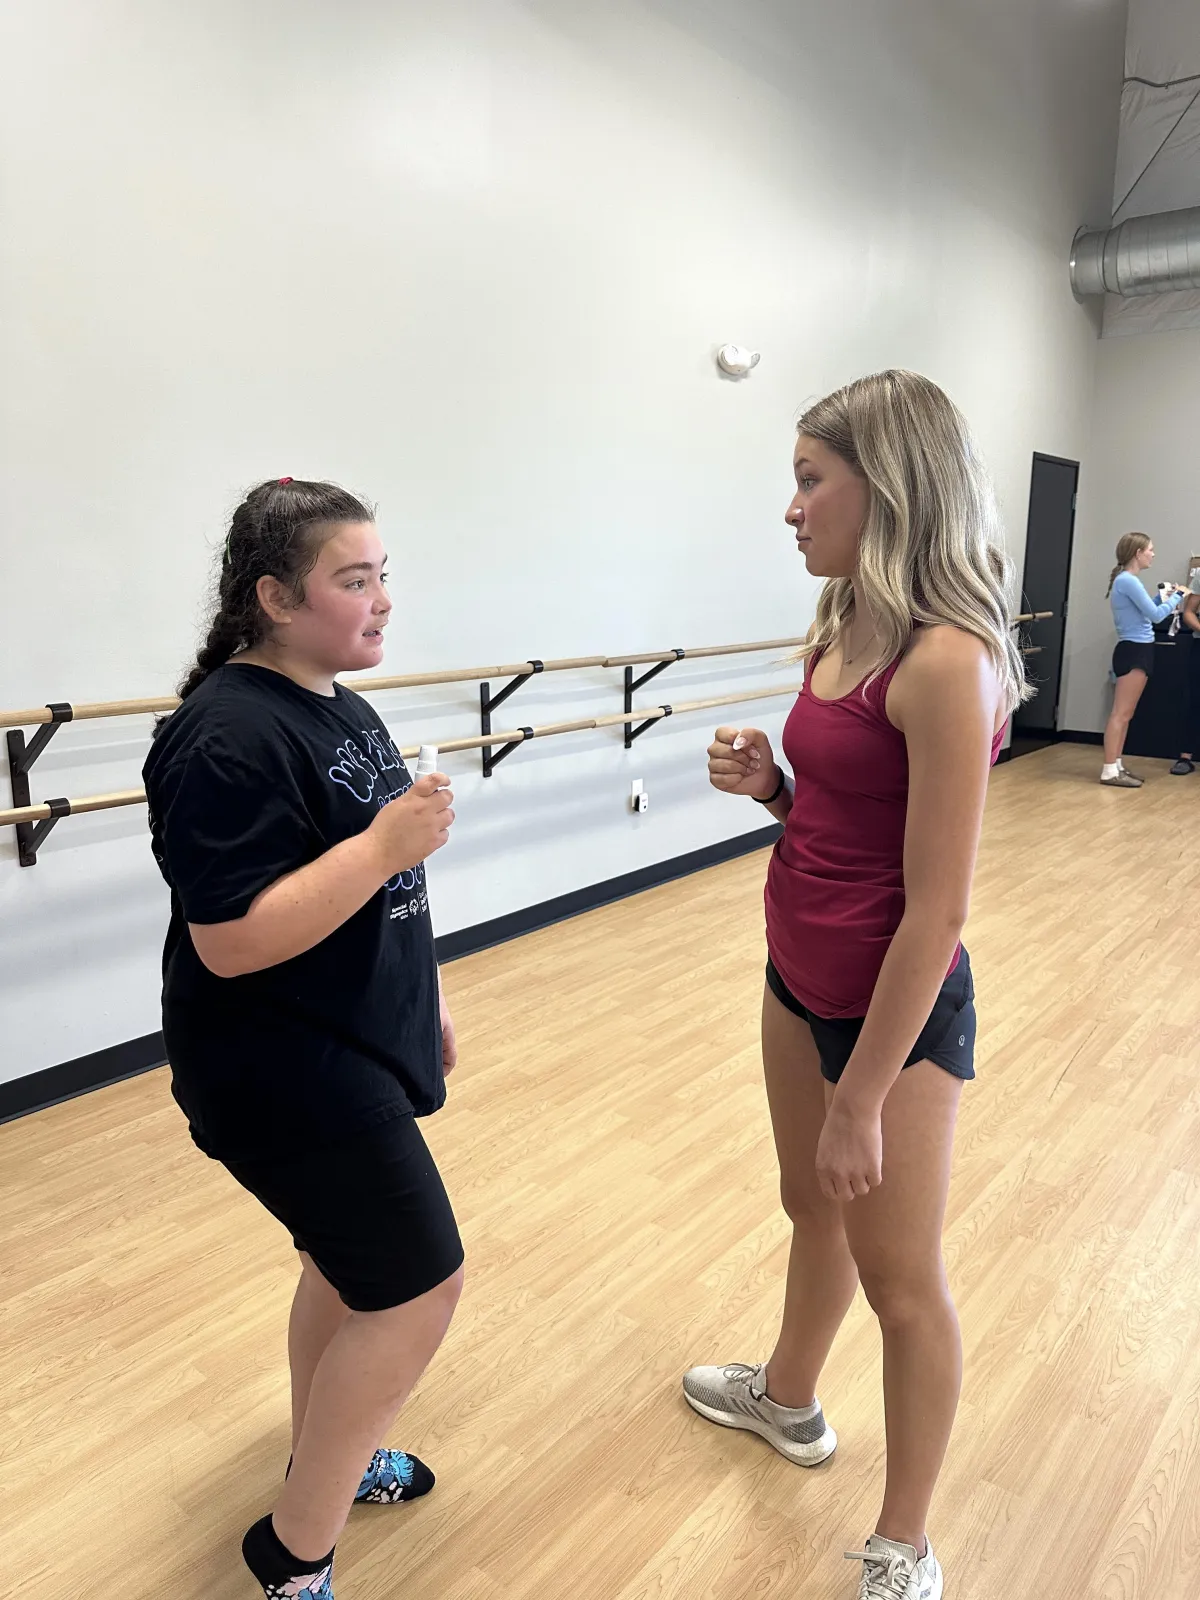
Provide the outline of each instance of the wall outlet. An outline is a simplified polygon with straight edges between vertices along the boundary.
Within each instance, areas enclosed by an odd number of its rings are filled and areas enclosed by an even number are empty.
[[[632,780],[630,802],[632,812],[643,815],[648,809],[648,795],[645,790],[643,779]]]

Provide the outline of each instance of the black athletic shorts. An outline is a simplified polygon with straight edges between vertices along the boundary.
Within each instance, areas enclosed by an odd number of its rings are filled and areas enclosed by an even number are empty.
[[[1112,669],[1114,677],[1120,678],[1135,669],[1140,669],[1149,677],[1153,674],[1155,658],[1155,645],[1151,643],[1122,640],[1118,642],[1114,650],[1112,661]]]
[[[973,978],[968,954],[964,947],[954,971],[947,977],[935,1001],[934,1008],[904,1064],[906,1068],[921,1060],[929,1060],[961,1080],[972,1080],[975,1076],[973,1061],[976,1032]],[[817,1047],[824,1079],[834,1084],[838,1083],[860,1034],[865,1018],[823,1019],[812,1012],[790,993],[773,963],[768,958],[765,981],[773,994],[785,1008],[809,1024]]]
[[[413,1300],[447,1280],[463,1265],[464,1254],[450,1200],[414,1116],[406,1113],[332,1145],[309,1152],[301,1148],[285,1159],[224,1162],[233,1177],[289,1230],[297,1249],[308,1254],[351,1311],[380,1311]]]

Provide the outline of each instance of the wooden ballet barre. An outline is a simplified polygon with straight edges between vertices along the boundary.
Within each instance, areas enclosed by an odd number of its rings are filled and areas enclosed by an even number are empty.
[[[45,802],[0,811],[0,826],[18,825],[45,820],[56,820],[61,816],[82,814],[144,803],[146,799],[144,788],[83,797],[72,800],[68,799]],[[56,811],[55,807],[67,807]]]
[[[544,733],[577,731],[614,722],[625,723],[625,748],[670,710],[644,713],[633,710],[633,692],[676,662],[688,657],[707,658],[790,647],[805,641],[792,638],[613,657],[594,655],[481,666],[430,673],[350,678],[344,682],[351,690],[382,691],[470,681],[479,683],[480,736],[447,743],[447,750],[479,748],[485,777],[526,738],[541,736],[524,730],[495,732],[492,725],[493,712],[531,678],[543,673],[593,668],[624,667],[624,713],[599,722],[594,719],[547,726]],[[104,805],[58,799],[35,805],[31,798],[29,776],[33,766],[62,725],[72,721],[170,712],[181,703],[176,695],[129,700],[74,704],[65,702],[0,713],[0,727],[6,727],[13,808],[0,814],[0,825],[11,824],[18,828],[18,856],[21,866],[35,865],[38,845],[61,817],[81,810],[104,809]],[[638,678],[633,677],[633,663],[651,661],[652,666]],[[132,792],[112,804],[135,804],[141,792]],[[506,677],[510,680],[493,695],[491,678]],[[730,699],[711,701],[715,705],[754,697],[737,694]],[[23,729],[31,726],[38,730],[27,742]]]
[[[1009,626],[1014,626],[1019,624],[1048,619],[1056,614],[1051,611],[1041,611],[1043,612],[1026,613],[1020,614],[1013,618]]]
[[[673,714],[698,711],[737,703],[799,693],[800,684],[791,684],[772,688],[744,691],[677,704],[640,708],[628,713],[623,712],[532,727],[495,731],[488,735],[450,739],[438,744],[439,753],[452,753],[501,743],[515,747],[532,739],[585,731],[636,721],[648,725]],[[62,817],[144,803],[146,798],[144,788],[75,799],[60,799],[0,811],[0,826],[54,823]],[[414,745],[400,750],[406,760],[417,756],[420,746]]]
[[[479,680],[493,676],[519,676],[532,674],[535,669],[532,661],[508,665],[490,665],[467,669],[456,669],[438,673],[345,679],[344,686],[356,690],[390,690]],[[72,704],[70,720],[79,721],[120,716],[168,712],[180,706],[179,696],[137,700]],[[0,727],[20,727],[50,723],[55,720],[50,706],[0,712]],[[563,662],[543,663],[542,670],[567,670],[574,667],[603,666],[606,658],[597,656]]]
[[[150,714],[173,710],[181,703],[176,695],[136,700],[70,704],[70,716],[58,720],[78,721],[129,715]],[[20,727],[52,723],[56,720],[50,705],[23,710],[0,711],[0,727]]]
[[[439,756],[444,753],[453,753],[495,745],[526,742],[530,739],[591,730],[597,726],[596,719],[586,718],[572,721],[515,729],[493,731],[486,735],[472,736],[448,740],[437,745]],[[418,746],[400,750],[406,760],[418,754]]]
[[[758,641],[724,646],[611,657],[600,655],[490,665],[428,673],[378,677],[357,677],[344,680],[346,687],[366,692],[485,680],[496,677],[522,678],[542,673],[682,659],[704,658],[801,645],[803,638]],[[0,729],[52,724],[56,721],[79,721],[130,715],[156,714],[173,710],[180,704],[177,695],[128,700],[87,703],[64,703],[57,718],[51,705],[0,712]]]
[[[706,647],[684,650],[669,649],[664,651],[608,657],[602,664],[608,667],[622,667],[655,662],[670,663],[678,659],[697,659],[723,655],[729,655],[769,649],[796,647],[806,643],[804,637],[771,640],[715,647]]]
[[[496,730],[485,736],[472,736],[449,740],[437,745],[440,754],[480,748],[488,744],[519,744],[538,738],[596,729],[639,721],[653,722],[676,713],[690,712],[786,694],[797,694],[801,687],[798,683],[786,686],[747,692],[741,691],[726,695],[665,706],[639,708],[629,712],[618,712],[590,718],[518,729]],[[407,759],[418,754],[419,745],[400,750],[402,755]],[[4,814],[0,812],[0,825],[5,821]]]
[[[564,671],[606,666],[608,662],[602,655],[536,662],[532,660],[521,663],[484,666],[470,669],[455,669],[433,674],[406,675],[387,677],[365,677],[342,680],[346,687],[359,691],[379,691],[472,681],[480,681],[496,677],[522,678],[540,672]]]
[[[633,705],[634,695],[649,682],[680,660],[743,653],[754,650],[777,649],[799,646],[807,642],[803,637],[763,641],[751,644],[701,648],[689,651],[678,649],[649,654],[634,654],[609,658],[605,665],[623,667],[623,702],[626,726],[624,744],[627,751],[650,724],[645,722],[634,728]],[[648,670],[634,677],[634,666],[649,663]]]

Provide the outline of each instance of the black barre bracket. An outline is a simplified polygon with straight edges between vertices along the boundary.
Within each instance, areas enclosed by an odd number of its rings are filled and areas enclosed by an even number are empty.
[[[19,866],[30,867],[37,865],[37,852],[59,819],[71,814],[70,801],[64,797],[39,803],[47,805],[51,813],[50,817],[42,820],[36,824],[24,823],[15,825],[17,840]]]
[[[530,727],[524,727],[519,730],[522,735],[521,739],[508,742],[493,755],[491,747],[485,747],[483,754],[483,777],[490,777],[495,767],[522,744],[535,737],[534,729]]]
[[[633,696],[636,691],[669,667],[685,657],[685,650],[677,648],[673,650],[672,659],[660,661],[640,676],[634,679],[632,666],[626,666],[624,672],[624,710],[627,715],[633,711]],[[652,724],[647,721],[634,730],[631,724],[626,723],[625,748],[630,750],[634,740]],[[664,709],[666,715],[671,715],[669,707]]]
[[[626,724],[626,748],[630,748],[633,741],[657,723],[672,715],[674,710],[671,705],[663,705],[658,708],[660,716],[648,719],[640,724],[634,729],[631,724]]]
[[[29,772],[61,725],[73,719],[73,707],[68,703],[50,703],[47,708],[51,714],[51,721],[43,725],[27,745],[23,731],[16,729],[8,731],[7,742],[13,802],[14,809],[32,805],[29,782]],[[51,810],[51,816],[35,825],[31,823],[15,824],[20,867],[36,866],[38,850],[59,818],[70,814],[70,803],[64,799],[46,801]]]
[[[542,660],[531,660],[529,664],[531,671],[515,677],[493,697],[490,691],[490,682],[480,683],[480,702],[481,736],[488,736],[492,731],[492,712],[532,676],[541,673],[545,668]],[[511,742],[494,755],[492,745],[482,746],[482,771],[485,778],[490,777],[495,767],[520,744],[533,737],[532,729],[521,729],[524,739]]]

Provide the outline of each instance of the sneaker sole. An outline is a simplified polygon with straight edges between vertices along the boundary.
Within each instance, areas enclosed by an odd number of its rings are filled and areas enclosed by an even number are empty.
[[[820,1440],[807,1444],[801,1444],[783,1440],[764,1424],[736,1413],[723,1412],[707,1406],[695,1399],[684,1388],[683,1393],[687,1403],[698,1415],[720,1426],[755,1433],[791,1462],[804,1467],[815,1467],[829,1459],[837,1449],[837,1437],[833,1429],[826,1424],[825,1432]],[[940,1600],[940,1587],[936,1599]]]

